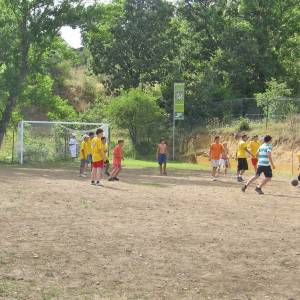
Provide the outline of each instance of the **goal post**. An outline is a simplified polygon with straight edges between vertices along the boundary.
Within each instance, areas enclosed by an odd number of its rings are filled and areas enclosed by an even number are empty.
[[[68,147],[71,136],[75,136],[77,143],[77,154],[79,154],[79,148],[84,134],[88,134],[90,132],[95,132],[97,128],[102,128],[104,132],[104,135],[107,139],[108,144],[110,140],[110,136],[109,125],[104,123],[75,122],[55,121],[27,121],[23,120],[18,123],[16,147],[17,157],[20,164],[31,161],[38,162],[61,160],[70,158],[69,148]]]

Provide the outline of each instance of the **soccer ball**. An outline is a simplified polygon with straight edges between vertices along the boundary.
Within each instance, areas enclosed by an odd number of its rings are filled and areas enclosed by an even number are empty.
[[[298,186],[299,182],[298,179],[294,179],[291,181],[291,185],[296,186]]]

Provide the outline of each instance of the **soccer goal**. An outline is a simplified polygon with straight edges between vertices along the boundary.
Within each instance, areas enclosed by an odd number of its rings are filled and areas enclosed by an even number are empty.
[[[110,138],[109,125],[101,123],[69,122],[49,121],[20,121],[18,125],[16,148],[17,155],[19,163],[22,164],[25,162],[44,162],[70,160],[71,158],[70,144],[76,145],[76,156],[79,156],[79,148],[84,134],[89,134],[89,132],[95,132],[97,128],[102,128],[108,144]],[[74,157],[74,148],[72,151],[72,157]]]

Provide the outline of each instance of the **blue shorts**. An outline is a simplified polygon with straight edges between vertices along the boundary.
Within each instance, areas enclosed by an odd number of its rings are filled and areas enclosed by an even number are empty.
[[[87,157],[87,162],[88,164],[92,163],[92,156],[90,153]]]
[[[158,159],[158,163],[161,165],[166,163],[167,161],[167,155],[165,154],[159,154]]]

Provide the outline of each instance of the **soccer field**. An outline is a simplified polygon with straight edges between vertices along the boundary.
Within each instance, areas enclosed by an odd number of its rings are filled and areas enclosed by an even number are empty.
[[[223,178],[213,183],[207,171],[169,169],[169,177],[157,176],[157,168],[125,168],[120,182],[104,182],[104,187],[89,186],[89,179],[78,178],[76,169],[51,168],[47,169],[11,167],[0,165],[0,299],[152,299],[286,299],[300,299],[300,190],[283,181],[275,181],[265,188],[266,195],[260,197],[251,188],[245,195],[240,190],[240,185],[231,178]]]

